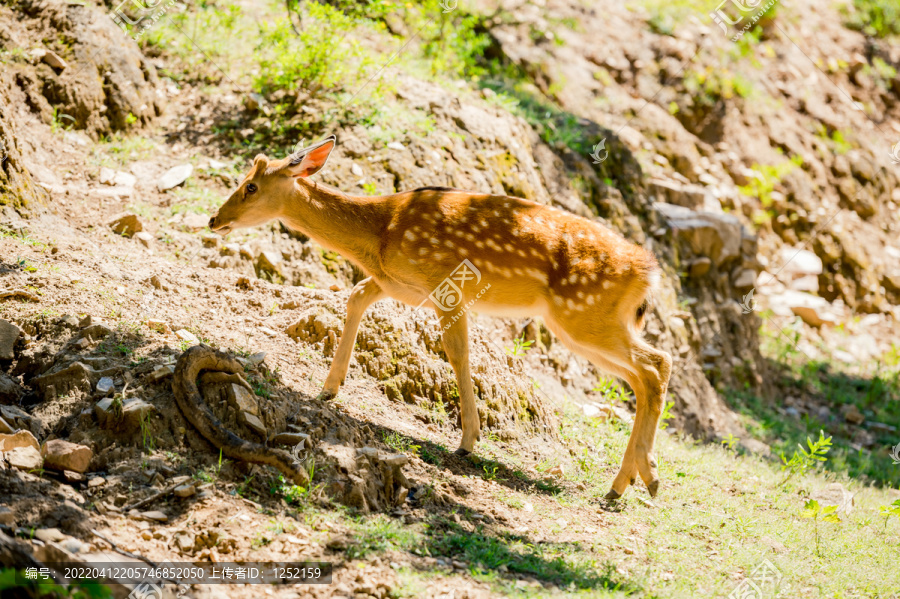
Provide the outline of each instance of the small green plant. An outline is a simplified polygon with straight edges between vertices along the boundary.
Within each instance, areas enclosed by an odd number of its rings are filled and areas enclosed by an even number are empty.
[[[362,187],[364,191],[367,195],[373,196],[378,194],[377,183],[370,181],[363,183]]]
[[[606,401],[611,403],[628,401],[632,395],[625,388],[614,379],[603,377],[592,390],[601,393]]]
[[[766,210],[773,205],[772,194],[776,187],[784,177],[798,167],[802,166],[803,160],[801,156],[795,155],[789,160],[776,165],[766,165],[754,164],[752,168],[756,173],[746,186],[739,186],[739,191],[745,196],[757,198]]]
[[[387,433],[383,433],[382,437],[385,444],[400,453],[410,453],[417,455],[421,449],[420,445],[414,444],[413,440],[394,431]]]
[[[847,16],[846,25],[850,28],[860,31],[870,36],[883,38],[900,34],[900,5],[894,0],[853,0],[853,10],[846,6],[843,10]]]
[[[888,521],[892,515],[900,518],[900,499],[896,499],[892,504],[879,506],[879,513],[885,516],[885,529],[886,529]]]
[[[730,450],[734,450],[735,446],[740,439],[735,437],[733,434],[730,433],[722,439],[721,442],[726,448]]]
[[[530,348],[533,343],[531,340],[525,342],[524,335],[514,339],[513,348],[504,347],[507,354],[517,359],[523,356]]]
[[[665,403],[661,416],[660,414],[659,427],[661,430],[665,430],[668,426],[668,420],[674,419],[674,415],[671,412],[671,408],[674,407],[674,401],[669,401]]]
[[[782,470],[787,472],[787,476],[779,483],[779,487],[783,486],[795,475],[804,473],[818,463],[823,463],[827,461],[826,455],[831,448],[832,442],[832,436],[825,437],[824,432],[820,430],[820,435],[818,440],[814,442],[807,436],[807,440],[808,450],[798,443],[799,451],[795,451],[791,458],[787,459],[783,452],[779,455],[783,463]]]
[[[500,466],[495,462],[484,462],[482,465],[483,475],[482,475],[485,480],[497,480],[497,472]]]
[[[140,418],[140,426],[143,448],[145,453],[150,454],[155,450],[155,440],[153,436],[149,420],[149,416],[144,412],[142,412]]]
[[[841,519],[837,513],[837,506],[828,506],[822,507],[816,500],[812,499],[805,504],[805,509],[801,514],[801,518],[813,520],[814,525],[816,548],[816,554],[821,557],[818,524],[819,521],[834,523],[840,523]]]

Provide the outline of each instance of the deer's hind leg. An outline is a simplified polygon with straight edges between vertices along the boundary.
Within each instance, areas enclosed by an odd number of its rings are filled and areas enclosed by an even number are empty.
[[[344,382],[355,343],[359,325],[366,309],[380,299],[387,295],[373,278],[369,277],[356,285],[352,291],[347,306],[347,316],[334,358],[323,388],[317,398],[321,400],[328,400],[333,398],[337,395],[340,385]]]
[[[446,323],[441,319],[442,328],[442,340],[445,352],[451,365],[455,372],[459,390],[462,433],[462,439],[459,447],[456,452],[459,455],[465,455],[474,451],[474,446],[480,435],[480,422],[475,399],[474,390],[469,363],[467,315],[463,312],[456,322]]]
[[[655,497],[659,486],[659,476],[654,451],[657,428],[664,404],[672,362],[668,353],[655,349],[642,340],[632,328],[623,324],[594,322],[585,327],[584,322],[567,326],[565,322],[553,321],[547,323],[568,348],[591,361],[598,369],[623,378],[632,389],[636,398],[636,416],[627,447],[618,473],[607,496],[611,499],[619,498],[639,474],[651,495]]]

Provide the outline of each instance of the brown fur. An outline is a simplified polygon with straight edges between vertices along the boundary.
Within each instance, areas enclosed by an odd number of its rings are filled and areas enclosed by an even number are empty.
[[[463,435],[460,452],[472,451],[480,429],[468,362],[467,318],[465,312],[447,311],[431,295],[468,259],[482,280],[463,287],[460,307],[472,302],[475,311],[511,316],[540,316],[569,348],[592,361],[597,367],[626,379],[637,397],[637,416],[623,463],[609,496],[619,496],[639,473],[654,495],[659,484],[653,448],[671,367],[671,356],[647,345],[638,335],[647,309],[646,296],[661,274],[652,254],[598,223],[523,199],[432,187],[382,197],[355,197],[305,179],[323,165],[334,144],[325,143],[294,163],[287,159],[271,162],[259,156],[250,173],[209,224],[212,229],[222,231],[278,219],[354,262],[370,276],[351,293],[346,325],[320,398],[334,397],[345,377],[362,313],[374,302],[388,296],[411,305],[432,307],[442,320],[444,348],[459,382]],[[247,193],[249,183],[258,186],[256,193]]]

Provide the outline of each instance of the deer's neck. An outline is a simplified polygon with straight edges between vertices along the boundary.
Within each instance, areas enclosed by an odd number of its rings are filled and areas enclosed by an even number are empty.
[[[371,275],[378,275],[381,269],[379,257],[382,235],[389,222],[389,211],[384,198],[355,196],[347,195],[336,189],[315,183],[308,183],[301,189],[295,188],[292,198],[283,211],[282,221],[290,228],[304,233],[324,247],[339,253]]]

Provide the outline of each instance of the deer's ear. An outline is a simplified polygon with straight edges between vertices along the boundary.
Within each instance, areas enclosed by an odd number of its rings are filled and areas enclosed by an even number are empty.
[[[290,157],[288,168],[288,172],[294,177],[308,177],[316,173],[323,168],[336,144],[336,137],[332,135],[327,138],[307,148],[301,150]]]

